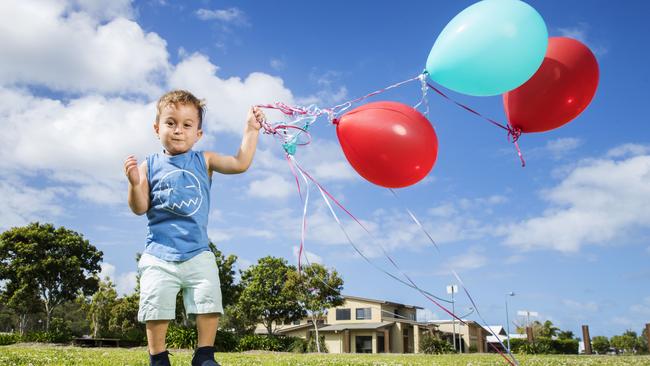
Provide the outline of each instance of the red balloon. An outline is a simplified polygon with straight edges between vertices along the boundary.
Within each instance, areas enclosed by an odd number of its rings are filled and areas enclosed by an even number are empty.
[[[405,187],[416,183],[425,177],[432,168],[437,158],[438,142],[434,129],[430,123],[423,115],[413,108],[405,104],[394,102],[374,102],[359,107],[343,115],[338,122],[336,129],[338,138],[347,159],[355,170],[363,177],[374,184],[390,188],[396,188]]]
[[[551,37],[549,41],[545,58],[537,72],[525,83],[518,88],[504,94],[503,99],[508,121],[512,127],[520,128],[522,132],[541,132],[560,127],[577,117],[590,103],[597,89],[599,77],[599,70],[596,58],[587,46],[576,40],[564,37]]]

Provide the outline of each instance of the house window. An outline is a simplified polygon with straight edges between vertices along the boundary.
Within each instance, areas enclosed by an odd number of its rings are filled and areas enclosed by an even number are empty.
[[[371,308],[357,308],[356,311],[356,320],[366,320],[371,319]]]
[[[355,339],[356,353],[372,353],[372,336],[356,336]]]
[[[341,309],[336,309],[336,320],[350,320],[351,318],[351,310],[348,308],[343,308]]]

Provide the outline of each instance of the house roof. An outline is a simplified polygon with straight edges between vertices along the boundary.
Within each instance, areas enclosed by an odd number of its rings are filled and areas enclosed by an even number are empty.
[[[522,334],[510,334],[510,339],[526,339],[528,335]],[[499,343],[499,341],[495,336],[491,335],[490,335],[486,337],[487,344],[488,343]],[[507,335],[503,335],[499,337],[501,341],[501,342],[505,342],[507,339]]]
[[[343,297],[346,299],[362,301],[371,302],[379,304],[390,305],[407,308],[418,309],[422,309],[424,308],[418,306],[412,305],[403,304],[389,301],[373,299],[354,296],[344,295]]]
[[[492,332],[497,335],[507,336],[507,334],[503,326],[499,325],[493,325],[489,326],[483,326],[483,327],[488,333],[492,334],[491,331]]]
[[[351,330],[373,330],[378,329],[389,326],[394,324],[394,322],[376,322],[374,323],[358,323],[338,324],[330,325],[319,328],[320,332],[334,331]]]
[[[282,334],[298,330],[309,328],[314,328],[314,325],[311,323],[307,324],[302,324],[288,327],[280,328],[282,329],[277,329],[275,333],[280,334]],[[324,326],[319,324],[317,324],[318,328],[320,329]]]

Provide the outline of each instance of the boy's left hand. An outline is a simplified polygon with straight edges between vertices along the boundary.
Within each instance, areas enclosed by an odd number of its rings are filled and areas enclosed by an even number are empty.
[[[262,122],[265,120],[265,116],[261,109],[257,107],[251,107],[248,114],[247,123],[247,127],[252,128],[255,130],[259,130],[262,126]]]

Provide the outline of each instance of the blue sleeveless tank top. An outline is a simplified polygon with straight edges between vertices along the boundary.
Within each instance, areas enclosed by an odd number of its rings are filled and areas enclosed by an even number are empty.
[[[148,232],[144,252],[150,254],[167,261],[185,261],[209,249],[207,231],[207,227],[209,208],[210,181],[203,153],[191,150],[185,153],[173,156],[157,153],[147,157],[147,171],[150,190],[150,208],[147,212],[148,224]]]

